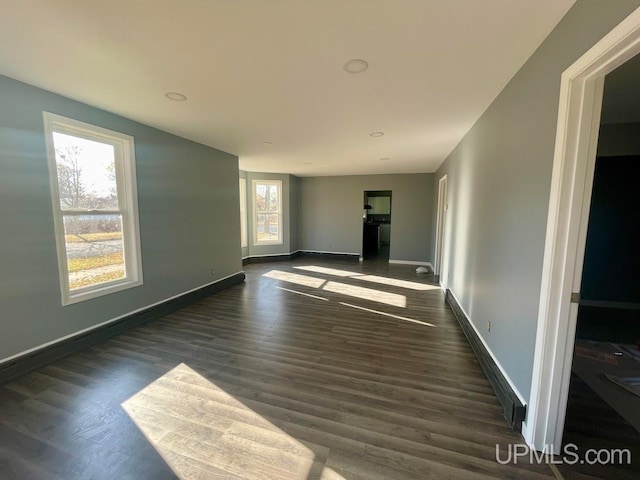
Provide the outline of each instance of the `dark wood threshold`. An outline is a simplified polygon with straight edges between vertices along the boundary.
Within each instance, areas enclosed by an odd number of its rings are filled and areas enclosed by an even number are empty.
[[[233,285],[244,282],[245,278],[243,271],[222,280],[137,312],[113,322],[23,355],[0,364],[0,385],[36,369],[49,364],[57,360],[118,335],[132,328],[161,317],[192,303],[196,302]]]
[[[297,251],[290,254],[258,256],[251,256],[243,258],[241,263],[244,265],[260,263],[290,261],[302,257],[311,257],[324,259],[347,260],[359,261],[359,254],[347,254],[339,253],[321,252],[301,251]]]
[[[498,399],[503,407],[505,418],[509,423],[514,431],[521,432],[522,424],[526,417],[526,406],[522,403],[509,384],[471,325],[470,321],[465,314],[455,298],[448,288],[446,291],[445,301],[450,307],[469,343],[482,369],[490,383]]]

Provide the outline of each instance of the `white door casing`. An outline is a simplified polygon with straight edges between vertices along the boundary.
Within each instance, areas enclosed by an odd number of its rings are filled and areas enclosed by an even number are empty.
[[[440,276],[440,283],[444,289],[446,286],[446,279],[443,273],[443,264],[445,245],[445,237],[447,210],[447,175],[445,175],[439,180],[438,195],[438,204],[437,209],[436,232],[435,264],[434,273]]]
[[[584,256],[605,75],[640,52],[640,7],[596,44],[562,74],[558,118],[544,256],[537,332],[530,400],[525,424],[522,433],[528,444],[537,450],[556,454],[560,453],[570,377],[578,306],[571,303],[571,292],[580,292],[580,287]]]

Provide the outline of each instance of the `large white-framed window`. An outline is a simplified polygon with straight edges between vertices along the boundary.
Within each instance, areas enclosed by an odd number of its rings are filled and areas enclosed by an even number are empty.
[[[43,112],[61,290],[63,306],[141,285],[143,280],[141,258],[136,181],[134,137],[48,112]]]
[[[254,245],[274,245],[283,243],[282,226],[282,182],[278,180],[253,180],[252,184],[253,198],[253,237]]]
[[[246,185],[247,187],[247,182],[245,178],[240,178],[239,181],[240,207],[240,214],[241,236],[241,247],[243,248],[248,247],[247,228],[247,192]]]

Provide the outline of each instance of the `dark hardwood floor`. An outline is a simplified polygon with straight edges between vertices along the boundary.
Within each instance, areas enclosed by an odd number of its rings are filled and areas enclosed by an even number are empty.
[[[637,480],[640,476],[640,463],[632,460],[640,458],[640,433],[626,421],[585,383],[576,374],[572,374],[570,383],[563,441],[565,445],[570,444],[575,445],[583,452],[589,449],[610,451],[615,450],[630,450],[632,464],[626,464],[626,457],[619,459],[624,461],[615,461],[608,464],[596,465],[578,464],[572,465],[562,465],[558,468],[567,480],[571,480],[576,473],[580,473],[594,477],[621,480]]]
[[[247,284],[235,286],[181,310],[0,386],[0,479],[120,479],[207,478],[367,480],[384,479],[539,479],[555,477],[547,465],[500,465],[495,461],[496,443],[506,452],[507,444],[522,443],[521,437],[508,428],[500,407],[451,312],[445,307],[442,290],[429,284],[430,277],[416,275],[414,267],[373,263],[341,262],[303,258],[290,262],[247,265]]]

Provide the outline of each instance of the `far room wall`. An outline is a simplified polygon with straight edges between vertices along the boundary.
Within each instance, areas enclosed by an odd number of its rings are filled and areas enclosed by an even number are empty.
[[[433,174],[397,174],[391,175],[334,176],[329,177],[300,177],[300,249],[320,252],[343,253],[358,255],[362,254],[363,205],[364,191],[391,190],[393,195],[391,223],[390,260],[414,262],[432,262],[430,236],[433,212]]]

